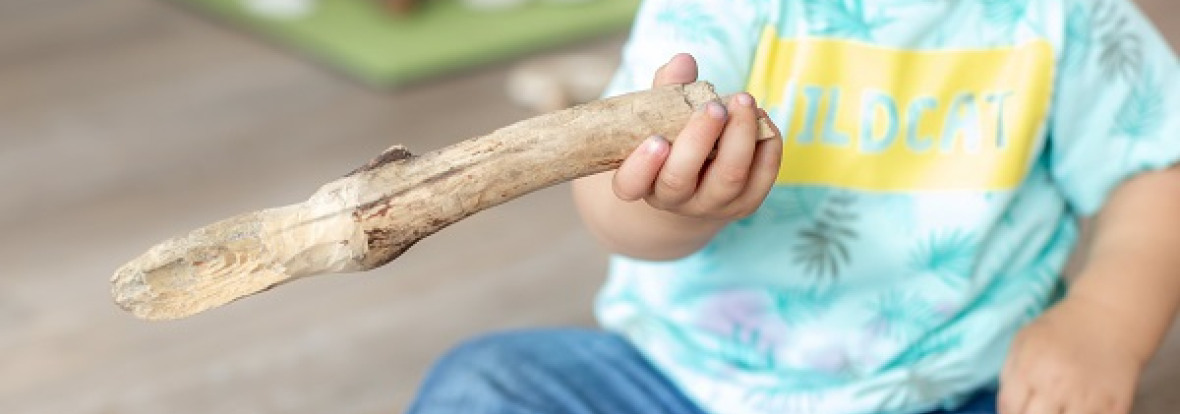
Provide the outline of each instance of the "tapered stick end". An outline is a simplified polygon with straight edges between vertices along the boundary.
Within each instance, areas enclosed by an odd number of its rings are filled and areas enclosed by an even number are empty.
[[[185,317],[265,289],[290,278],[281,267],[275,266],[271,249],[262,236],[263,221],[275,215],[271,209],[242,215],[213,224],[157,245],[142,255],[118,269],[112,279],[112,295],[116,304],[138,317],[151,320],[175,319]]]

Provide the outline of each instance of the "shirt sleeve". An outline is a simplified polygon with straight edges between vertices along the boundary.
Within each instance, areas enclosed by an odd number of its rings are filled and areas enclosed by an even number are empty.
[[[724,95],[744,90],[759,37],[764,25],[766,2],[762,0],[645,0],[640,6],[630,38],[623,50],[621,65],[604,94],[611,96],[650,88],[656,71],[677,53],[690,53],[696,58],[699,68],[699,79],[713,83],[718,93]]]
[[[1049,126],[1049,156],[1053,177],[1076,213],[1086,216],[1094,214],[1103,206],[1110,192],[1123,181],[1140,172],[1168,168],[1180,159],[1180,115],[1180,67],[1175,54],[1155,28],[1129,0],[1066,0],[1063,48],[1059,56],[1053,114]]]

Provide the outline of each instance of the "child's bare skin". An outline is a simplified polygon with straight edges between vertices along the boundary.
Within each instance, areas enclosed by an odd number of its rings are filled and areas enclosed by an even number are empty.
[[[574,193],[579,209],[591,231],[612,251],[632,257],[653,260],[668,260],[685,256],[702,248],[726,223],[753,213],[766,197],[775,181],[781,159],[782,139],[758,140],[757,118],[760,112],[750,94],[742,93],[730,98],[726,106],[712,105],[699,112],[671,145],[666,139],[653,137],[633,153],[616,172],[599,174],[574,181]],[[697,65],[691,56],[681,53],[656,73],[654,86],[688,83],[697,80]],[[708,156],[716,145],[718,151],[715,159],[709,161]],[[612,191],[616,197],[602,197]]]
[[[1143,174],[1127,182],[1118,189],[1097,218],[1094,240],[1085,255],[1088,260],[1067,298],[1024,329],[1014,342],[1001,381],[1000,414],[1048,414],[1129,413],[1140,372],[1157,350],[1180,307],[1180,227],[1180,167],[1169,170]]]

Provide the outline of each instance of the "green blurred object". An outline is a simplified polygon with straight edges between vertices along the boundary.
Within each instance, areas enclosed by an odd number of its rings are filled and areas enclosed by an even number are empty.
[[[404,17],[391,15],[375,0],[319,0],[310,16],[289,19],[267,17],[251,12],[246,0],[169,0],[198,8],[326,62],[366,83],[378,86],[394,86],[436,75],[469,68],[576,41],[623,30],[628,26],[638,6],[639,0],[603,0],[580,3],[538,2],[506,11],[480,12],[467,9],[457,0],[426,0],[417,11]]]

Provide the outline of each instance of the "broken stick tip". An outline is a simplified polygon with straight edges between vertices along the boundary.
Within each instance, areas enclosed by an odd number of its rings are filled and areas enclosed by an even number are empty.
[[[301,203],[290,206],[248,213],[215,223],[161,243],[118,269],[112,278],[112,295],[117,305],[140,318],[154,320],[183,318],[264,290],[298,276],[317,273],[324,270],[339,270],[341,265],[305,259],[308,252],[317,257],[340,257],[324,249],[324,245],[337,246],[342,244],[332,236],[341,232],[325,232],[323,220],[315,220]]]
[[[111,293],[116,305],[140,319],[151,320],[165,320],[181,318],[187,315],[172,312],[162,311],[162,306],[153,299],[157,296],[153,291],[152,287],[145,283],[146,272],[130,264],[118,269],[112,279],[112,286]]]

